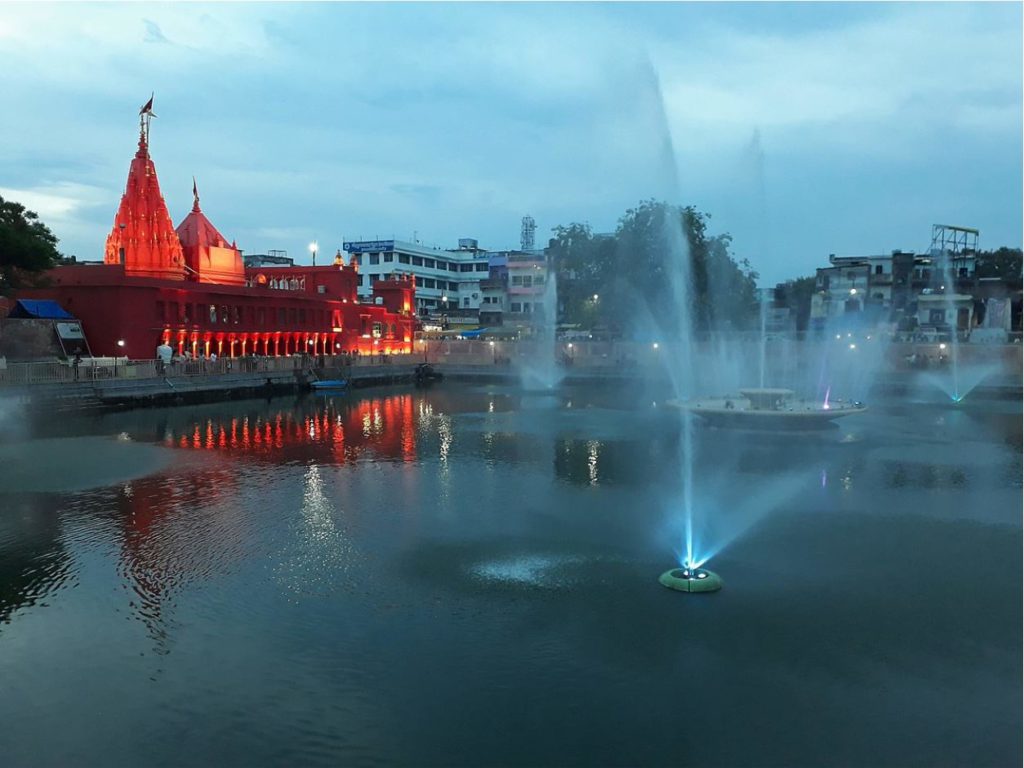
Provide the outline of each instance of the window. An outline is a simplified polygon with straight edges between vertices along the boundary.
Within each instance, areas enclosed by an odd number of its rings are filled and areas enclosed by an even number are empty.
[[[390,332],[389,337],[391,338],[395,338],[397,329],[396,324],[394,324],[394,323],[390,325]]]
[[[373,338],[381,338],[383,331],[383,323],[379,322],[374,322],[372,328],[372,334]]]
[[[326,286],[321,284],[317,286],[317,293],[320,294],[326,294]]]
[[[518,302],[512,302],[510,306],[510,311],[513,313],[520,313],[522,310],[522,305]]]
[[[222,324],[227,324],[229,320],[229,310],[227,305],[222,305],[220,309],[220,318]]]
[[[370,253],[369,256],[369,265],[378,265],[380,262],[380,255],[376,253]]]
[[[423,278],[421,282],[422,282],[424,288],[436,288],[436,283],[434,279],[427,278]]]
[[[959,277],[964,278],[968,277],[968,268],[966,267],[960,267],[958,273]]]
[[[357,265],[362,265],[362,258],[361,254],[353,254],[351,262]]]
[[[238,325],[241,321],[241,310],[239,306],[236,305],[232,307],[232,320],[233,324]]]
[[[436,267],[436,263],[434,259],[424,258],[423,261],[423,266],[432,269]]]
[[[514,286],[523,286],[523,277],[520,275],[516,275],[511,277],[511,284]]]
[[[477,263],[475,266],[475,272],[487,272],[489,268],[488,263]]]
[[[459,270],[459,264],[458,264],[454,262],[450,262],[448,265],[448,270],[452,272],[458,272]]]
[[[209,318],[211,323],[216,323],[217,319],[217,310],[216,305],[209,305]]]
[[[880,265],[875,265],[875,269],[874,272],[877,276],[883,274],[883,265],[879,264]]]
[[[522,312],[525,314],[530,314],[531,312],[531,304],[528,302],[524,302],[522,306]]]
[[[383,254],[383,262],[388,263],[393,262],[394,254],[390,252]]]
[[[534,285],[538,286],[543,285],[545,281],[545,277],[541,275],[537,275],[533,277]]]
[[[447,283],[448,287],[448,290],[455,291],[459,290],[458,289],[458,283],[454,282],[449,282]]]
[[[404,264],[410,264],[410,259],[409,255],[405,254],[399,254],[399,263]]]
[[[531,275],[524,275],[522,279],[522,285],[525,287],[532,287],[533,279]]]
[[[940,325],[945,324],[945,309],[931,309],[929,312],[929,323],[932,325]]]
[[[422,258],[417,256],[413,256],[412,259],[412,265],[415,266],[423,266],[423,260]]]
[[[458,266],[460,267],[459,271],[464,273],[473,271],[473,264],[469,263],[465,263]]]

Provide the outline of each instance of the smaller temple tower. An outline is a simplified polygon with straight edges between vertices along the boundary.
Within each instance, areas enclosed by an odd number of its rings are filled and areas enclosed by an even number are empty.
[[[187,279],[200,282],[233,285],[244,285],[246,281],[245,269],[241,253],[233,243],[229,244],[201,210],[196,182],[193,178],[194,205],[191,211],[177,228],[176,233],[183,249],[185,269],[188,273]]]
[[[140,133],[137,153],[131,163],[125,191],[116,214],[113,227],[106,241],[104,263],[123,265],[126,276],[147,277],[171,280],[185,280],[185,269],[182,248],[161,193],[154,164],[149,155],[149,135],[150,121],[155,116],[152,111],[153,97],[140,109]]]

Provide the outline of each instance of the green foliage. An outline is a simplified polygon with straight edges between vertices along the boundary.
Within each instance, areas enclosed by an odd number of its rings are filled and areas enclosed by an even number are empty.
[[[809,320],[812,297],[816,290],[816,278],[811,276],[789,280],[776,286],[775,293],[775,300],[791,309],[795,315],[797,332],[807,330]]]
[[[976,276],[980,278],[996,277],[1013,282],[1020,288],[1022,281],[1022,252],[1020,248],[1014,249],[1006,247],[1001,247],[994,251],[978,251],[976,258]]]
[[[692,275],[692,310],[697,329],[736,329],[752,327],[756,316],[756,274],[745,259],[739,263],[730,255],[731,238],[727,235],[708,236],[706,215],[693,208],[648,200],[624,212],[613,235],[594,235],[588,225],[576,223],[556,228],[548,250],[559,276],[559,293],[563,322],[618,332],[632,331],[633,321],[646,313],[668,336],[677,325],[676,297],[673,286],[681,270],[675,259],[689,258]]]
[[[46,225],[41,222],[36,214],[18,203],[0,198],[0,295],[6,295],[23,286],[36,283],[40,274],[56,265],[60,257],[56,247],[58,241]]]

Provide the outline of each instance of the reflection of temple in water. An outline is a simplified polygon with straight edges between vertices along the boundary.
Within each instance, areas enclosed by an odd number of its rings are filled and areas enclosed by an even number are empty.
[[[217,574],[226,572],[244,553],[243,541],[249,533],[245,511],[237,501],[238,477],[227,464],[212,463],[199,466],[184,481],[181,475],[154,475],[133,480],[113,490],[108,506],[117,509],[121,538],[120,574],[131,591],[130,604],[161,652],[167,652],[169,618],[166,609],[177,594],[191,584],[204,581]]]
[[[283,406],[273,410],[255,408],[240,415],[213,416],[179,424],[166,424],[160,440],[171,447],[264,457],[276,463],[317,461],[322,463],[341,464],[353,462],[367,455],[374,458],[410,461],[416,460],[416,429],[417,415],[412,394],[397,394],[388,396],[363,399],[356,402],[308,399],[297,405]]]

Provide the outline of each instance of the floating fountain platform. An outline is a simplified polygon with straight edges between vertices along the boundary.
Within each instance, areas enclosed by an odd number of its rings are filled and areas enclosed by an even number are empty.
[[[722,580],[717,574],[707,569],[682,567],[672,569],[663,573],[659,578],[659,582],[667,588],[679,591],[692,593],[701,592],[712,592],[720,590],[722,586]]]
[[[863,412],[868,409],[863,403],[838,400],[824,402],[796,399],[793,390],[783,389],[757,388],[740,390],[739,396],[707,397],[684,402],[673,400],[667,401],[666,405],[696,414],[709,423],[733,426],[742,426],[768,428],[805,428],[823,424],[844,416]]]

